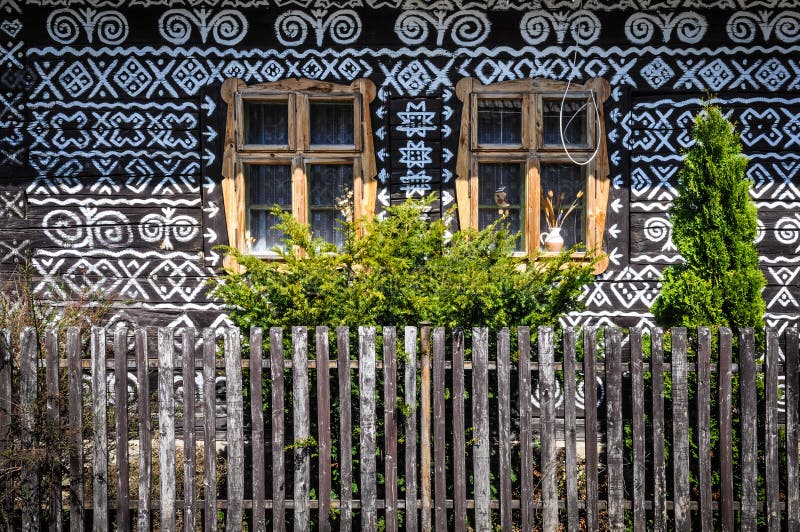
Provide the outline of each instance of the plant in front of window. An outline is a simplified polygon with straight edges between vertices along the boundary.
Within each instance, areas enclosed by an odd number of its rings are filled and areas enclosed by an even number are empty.
[[[541,207],[549,230],[540,233],[540,241],[547,251],[552,252],[558,252],[562,251],[564,244],[564,239],[561,233],[562,227],[572,212],[580,205],[580,201],[583,196],[583,190],[579,190],[571,204],[565,207],[566,196],[563,192],[556,197],[553,190],[548,190],[547,193],[542,193]]]

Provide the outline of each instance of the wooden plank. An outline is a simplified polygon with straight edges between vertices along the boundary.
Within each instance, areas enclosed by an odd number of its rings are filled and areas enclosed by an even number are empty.
[[[126,328],[120,327],[114,331],[114,366],[115,386],[114,402],[116,425],[116,452],[117,474],[116,521],[117,531],[126,532],[130,529],[129,494],[128,426],[127,359],[127,336],[128,332]]]
[[[54,328],[46,331],[45,338],[46,362],[45,366],[46,372],[46,394],[47,421],[55,432],[54,435],[58,438],[62,437],[60,409],[60,401],[59,382],[60,378],[59,365],[59,355],[58,332]],[[56,482],[51,486],[51,490],[48,495],[49,501],[49,524],[54,531],[59,532],[63,529],[62,510],[62,488],[60,482]],[[0,379],[0,388],[4,385]]]
[[[405,528],[410,531],[416,531],[418,523],[417,504],[417,406],[417,327],[407,326],[404,332],[404,350],[406,357],[404,376],[404,400],[405,406],[408,410],[408,415],[405,421],[405,447],[404,451],[405,465]]]
[[[672,328],[672,350],[671,354],[672,370],[673,455],[674,525],[676,530],[689,530],[691,525],[689,509],[690,500],[689,471],[690,466],[688,412],[688,377],[686,328]]]
[[[520,426],[521,496],[521,529],[526,530],[532,530],[534,526],[534,517],[533,494],[534,485],[533,472],[533,442],[532,419],[531,388],[530,361],[530,330],[528,326],[518,327],[519,363]]]
[[[215,364],[217,347],[215,330],[207,327],[203,332],[203,401],[204,453],[204,526],[205,532],[213,532],[217,530],[217,487],[216,454],[216,368]]]
[[[542,489],[543,519],[543,529],[547,531],[557,530],[558,524],[557,480],[558,476],[558,463],[555,444],[555,389],[553,327],[539,327],[538,331],[539,377],[539,391],[541,426],[540,436],[541,448],[541,458],[540,462]]]
[[[473,340],[472,411],[473,423],[475,427],[474,434],[473,456],[475,516],[475,529],[480,530],[489,530],[491,526],[490,460],[489,420],[488,389],[488,328],[473,328]]]
[[[800,353],[797,327],[786,330],[785,358],[786,368],[786,385],[785,389],[787,453],[787,518],[789,530],[800,530],[800,475],[798,475],[798,463],[800,459],[800,420],[798,398],[800,394]]]
[[[420,478],[421,512],[421,530],[426,531],[431,530],[433,526],[431,514],[431,421],[432,414],[431,395],[431,361],[430,324],[422,324],[420,332],[421,356],[420,381],[420,406],[421,410],[420,427]]]
[[[250,327],[250,394],[252,429],[252,462],[253,510],[252,515],[253,529],[258,532],[266,531],[265,512],[265,455],[264,432],[263,399],[262,393],[263,383],[263,329],[259,327]]]
[[[585,408],[585,437],[586,467],[586,521],[587,531],[599,531],[598,496],[598,459],[597,438],[598,434],[597,417],[596,359],[596,329],[592,327],[585,327],[584,332],[584,386]]]
[[[454,528],[456,532],[466,532],[467,526],[466,500],[467,496],[466,491],[467,482],[465,456],[466,452],[464,391],[465,393],[464,370],[464,332],[462,328],[457,328],[453,330],[452,361],[453,383],[453,469],[453,486]]]
[[[317,412],[319,483],[318,496],[319,500],[318,525],[319,532],[326,532],[330,529],[329,516],[331,505],[331,489],[332,485],[331,470],[331,440],[330,417],[330,398],[329,343],[328,337],[329,332],[327,327],[316,327],[316,347],[315,351],[317,364],[316,374],[317,378]]]
[[[137,366],[137,379],[139,386],[137,401],[138,405],[139,469],[137,519],[137,532],[150,532],[150,518],[151,466],[152,438],[150,411],[149,403],[150,395],[148,368],[147,337],[146,328],[137,328],[134,333],[135,351]]]
[[[511,463],[511,420],[510,379],[510,341],[508,328],[504,327],[497,334],[497,368],[498,390],[498,427],[500,475],[500,523],[502,531],[510,531],[512,526],[512,504]]]
[[[80,329],[76,327],[70,327],[67,332],[68,386],[68,414],[69,426],[76,428],[72,433],[70,445],[69,460],[70,486],[69,494],[70,514],[70,532],[82,532],[84,528],[83,449],[83,435],[82,431],[83,421],[82,375],[81,362],[82,353],[80,335]]]
[[[770,532],[779,531],[781,527],[780,523],[779,462],[778,450],[779,446],[778,433],[778,362],[779,341],[777,331],[773,328],[766,328],[766,354],[765,397],[766,401],[765,410],[765,456],[767,525]]]
[[[740,432],[741,486],[741,531],[754,531],[757,527],[757,485],[758,473],[757,464],[758,456],[756,375],[755,362],[754,332],[752,328],[742,328],[740,332],[739,368],[740,372]]]
[[[241,363],[241,345],[240,330],[235,327],[231,327],[226,330],[224,349],[226,374],[227,435],[227,498],[228,502],[226,518],[226,530],[230,532],[242,531],[244,490],[244,441],[243,418],[243,393]]]
[[[310,449],[307,444],[310,436],[309,395],[308,372],[308,349],[307,328],[303,326],[293,326],[292,331],[292,363],[293,405],[293,434],[294,478],[293,487],[294,509],[293,522],[295,531],[304,531],[310,528]]]
[[[376,490],[376,465],[375,452],[376,448],[375,399],[375,327],[359,327],[359,370],[360,406],[359,415],[360,437],[360,477],[361,499],[361,529],[368,531],[377,531]]]
[[[625,495],[624,489],[623,452],[624,447],[623,432],[622,374],[621,331],[616,327],[610,327],[605,328],[605,341],[606,351],[605,356],[606,390],[607,448],[608,488],[608,500],[609,526],[611,530],[624,530],[624,518],[623,503]]]
[[[663,360],[663,332],[661,328],[652,328],[651,333],[651,356],[652,418],[653,472],[653,529],[657,531],[665,531],[667,526],[666,491],[666,474],[664,433],[665,429],[664,420],[664,383]]]
[[[634,531],[644,531],[646,522],[645,507],[646,492],[645,487],[645,467],[646,463],[645,442],[644,407],[643,357],[641,329],[637,328],[630,329],[631,377],[632,427],[633,475],[633,519]]]
[[[33,449],[37,422],[35,408],[37,403],[38,393],[37,365],[38,359],[38,337],[36,329],[32,327],[25,327],[20,334],[19,365],[19,399],[20,443],[23,449]],[[37,531],[40,527],[40,509],[41,505],[38,475],[34,467],[29,470],[23,472],[23,482],[19,493],[22,505],[21,512],[22,531]]]
[[[447,518],[446,501],[447,497],[446,468],[446,452],[445,399],[444,395],[445,381],[445,330],[441,327],[435,327],[433,337],[433,364],[432,368],[433,388],[433,421],[434,443],[434,484],[435,526],[437,530],[445,530],[447,526]]]
[[[340,530],[345,531],[351,530],[352,524],[352,422],[350,372],[349,327],[339,326],[337,332],[338,373],[340,412],[340,477],[341,481],[340,492]]]
[[[578,487],[577,483],[578,473],[576,445],[576,370],[575,365],[576,343],[575,330],[571,327],[564,327],[563,332],[564,359],[563,363],[564,397],[565,449],[566,490],[567,508],[567,530],[577,530],[579,526]]]
[[[383,327],[384,392],[384,414],[385,450],[384,454],[385,466],[385,522],[387,531],[394,532],[398,529],[397,478],[397,464],[398,456],[397,443],[396,400],[397,396],[396,333],[395,327]]]
[[[108,462],[107,413],[107,388],[105,350],[105,329],[92,326],[91,333],[92,411],[93,429],[93,526],[94,530],[106,530],[108,526]]]
[[[176,529],[175,505],[176,501],[175,472],[175,416],[174,393],[174,329],[161,327],[158,331],[158,397],[159,449],[160,503],[160,523],[161,529],[170,532]]]
[[[700,522],[702,530],[709,531],[713,529],[712,498],[711,457],[710,424],[710,393],[711,389],[710,372],[711,353],[710,330],[706,327],[699,327],[698,332],[697,380],[697,438],[699,466],[700,514]]]
[[[0,452],[5,452],[9,444],[10,436],[9,432],[12,416],[12,407],[13,403],[12,394],[12,353],[10,339],[10,332],[6,329],[0,329]],[[11,529],[10,517],[13,512],[13,508],[10,501],[6,501],[2,507],[2,514],[9,517],[4,517],[2,523]],[[0,489],[9,490],[9,485],[5,482],[0,482]]]
[[[196,328],[189,327],[184,330],[182,340],[182,353],[183,357],[182,366],[183,388],[183,431],[184,453],[184,509],[183,514],[184,532],[192,532],[196,531],[197,503],[196,469],[195,402],[196,395],[195,376],[195,369],[196,365],[195,352]]]
[[[271,399],[272,407],[271,421],[272,469],[273,484],[272,528],[277,532],[283,532],[285,528],[285,481],[284,458],[284,369],[283,332],[280,327],[270,327],[270,349],[271,363],[270,367],[272,383]]]
[[[729,532],[734,531],[734,516],[733,503],[734,499],[733,486],[732,427],[732,371],[731,367],[732,355],[732,334],[729,328],[722,327],[719,331],[719,393],[718,397],[719,411],[719,466],[720,470],[719,525],[722,531]]]

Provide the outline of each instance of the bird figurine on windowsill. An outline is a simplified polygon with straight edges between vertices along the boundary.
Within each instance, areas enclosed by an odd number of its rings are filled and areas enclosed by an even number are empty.
[[[498,214],[504,216],[508,214],[507,208],[511,206],[510,205],[507,200],[507,194],[505,186],[501,186],[496,189],[494,194],[494,198],[495,204],[499,207]]]

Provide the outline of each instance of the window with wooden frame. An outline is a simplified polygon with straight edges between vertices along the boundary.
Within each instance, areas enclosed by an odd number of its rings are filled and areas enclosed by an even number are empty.
[[[222,85],[222,98],[228,104],[222,186],[230,245],[242,251],[266,258],[276,257],[274,248],[281,245],[282,233],[274,228],[279,219],[271,212],[275,205],[292,214],[302,223],[310,225],[314,235],[341,248],[344,237],[339,230],[341,221],[347,218],[371,217],[374,212],[376,196],[376,172],[369,107],[375,96],[375,85],[365,78],[346,85],[304,79],[293,79],[248,86],[241,79],[231,78]]]
[[[518,80],[485,85],[473,78],[464,78],[457,84],[456,92],[463,105],[457,164],[456,192],[460,227],[482,229],[502,217],[510,230],[521,233],[516,252],[535,259],[552,253],[543,246],[549,231],[548,215],[554,212],[566,249],[580,242],[587,251],[574,254],[574,260],[581,260],[594,253],[599,259],[595,270],[598,274],[608,267],[608,259],[602,249],[609,189],[609,168],[604,126],[603,104],[610,94],[607,80],[596,78],[582,85],[543,79]],[[574,208],[568,216],[563,215],[574,202]],[[556,208],[547,212],[550,203]],[[560,209],[563,217],[557,220]]]

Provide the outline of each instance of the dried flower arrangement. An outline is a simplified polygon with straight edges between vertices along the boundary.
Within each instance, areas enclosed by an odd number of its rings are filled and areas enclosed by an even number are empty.
[[[566,197],[566,193],[561,193],[556,198],[553,190],[549,190],[546,194],[542,192],[542,203],[541,210],[544,212],[546,221],[549,229],[560,228],[567,218],[580,204],[580,200],[584,194],[583,190],[578,191],[574,200],[565,209],[564,204]]]

